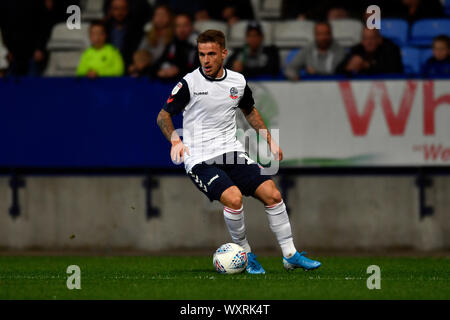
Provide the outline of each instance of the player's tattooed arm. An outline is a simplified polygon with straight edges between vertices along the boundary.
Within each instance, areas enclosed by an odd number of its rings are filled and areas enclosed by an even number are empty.
[[[276,142],[272,140],[272,137],[263,120],[258,110],[254,107],[250,110],[246,110],[242,109],[246,119],[253,129],[255,129],[257,133],[265,139],[270,147],[271,150],[277,160],[282,160],[283,156],[282,151]]]
[[[253,106],[250,110],[244,109],[242,109],[243,112],[247,120],[252,127],[256,130],[258,130],[260,128],[266,128],[265,124],[260,114],[256,108],[254,107]]]
[[[175,130],[170,113],[162,109],[159,113],[157,119],[157,123],[164,136],[165,136],[167,140],[171,142],[177,140],[181,140]]]
[[[157,123],[166,139],[171,142],[172,146],[170,152],[172,160],[174,163],[178,164],[184,161],[184,155],[185,151],[189,156],[189,150],[182,142],[174,127],[171,117],[170,113],[162,109],[158,115],[157,119]]]

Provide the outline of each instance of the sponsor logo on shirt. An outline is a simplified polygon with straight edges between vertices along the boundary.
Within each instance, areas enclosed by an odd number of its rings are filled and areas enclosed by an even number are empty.
[[[199,92],[194,92],[194,95],[208,95],[208,91],[201,91]]]
[[[170,96],[167,100],[167,104],[172,102],[174,99],[174,97],[173,96],[177,94],[180,89],[182,88],[183,84],[180,82],[178,82],[176,86],[173,89]]]
[[[178,91],[182,88],[183,84],[180,82],[178,82],[176,86],[173,89],[171,93],[171,95],[176,95]]]

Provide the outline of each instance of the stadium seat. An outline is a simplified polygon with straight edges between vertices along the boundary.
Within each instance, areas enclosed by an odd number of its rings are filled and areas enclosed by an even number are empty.
[[[76,76],[76,70],[81,56],[83,51],[56,51],[50,53],[48,65],[45,71],[45,76],[52,76],[56,77],[61,76]]]
[[[67,28],[66,23],[59,23],[53,27],[49,41],[47,45],[47,49],[51,51],[58,50],[80,50],[85,49],[90,46],[89,33],[89,23],[81,23],[81,30],[76,29],[70,30]]]
[[[83,0],[81,3],[81,18],[85,21],[91,21],[97,19],[101,19],[103,16],[103,8],[104,0]]]
[[[406,20],[402,19],[397,19],[391,18],[393,19],[381,19],[381,27],[380,32],[382,36],[387,38],[393,41],[399,46],[404,46],[407,44],[408,36],[408,24]]]
[[[401,47],[401,52],[404,69],[404,73],[409,75],[416,74],[420,73],[421,68],[420,63],[420,49],[415,48],[411,47],[403,47],[402,49]]]
[[[281,48],[294,48],[303,47],[307,45],[314,40],[313,32],[314,24],[312,21],[302,20],[289,20],[291,21],[279,22],[274,23],[274,29],[273,33],[274,37],[274,44]]]
[[[411,32],[411,38],[408,45],[417,46],[431,46],[433,38],[439,35],[444,34],[450,36],[450,19],[424,19],[416,22],[412,25]]]
[[[339,20],[334,20],[330,22],[332,27],[333,35],[334,39],[341,45],[345,47],[350,47],[359,43],[361,39],[361,35],[363,27],[362,23],[355,19],[337,19]]]
[[[249,21],[240,21],[234,24],[230,28],[228,44],[231,47],[241,47],[244,45],[245,41],[246,29]],[[272,45],[272,24],[268,22],[260,22],[263,29],[264,35],[264,45]]]
[[[432,58],[432,49],[424,49],[420,50],[420,63],[422,67],[431,56]]]
[[[443,0],[443,4],[445,13],[447,16],[450,16],[450,0]]]
[[[282,0],[253,0],[251,1],[255,15],[255,18],[260,19],[276,19],[280,18],[281,14],[282,4]]]
[[[2,70],[7,69],[9,64],[7,60],[7,55],[8,51],[6,47],[4,46],[1,32],[0,30],[0,70]]]
[[[210,20],[206,20],[208,21],[198,21],[194,23],[194,29],[198,32],[200,33],[206,30],[210,29],[214,29],[222,31],[225,35],[228,40],[228,27],[226,23],[225,22]]]

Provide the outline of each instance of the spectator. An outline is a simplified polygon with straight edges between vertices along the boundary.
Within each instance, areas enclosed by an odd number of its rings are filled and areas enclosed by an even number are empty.
[[[220,1],[208,1],[204,8],[207,12],[211,19],[217,20],[221,20],[226,22],[230,25],[240,20],[250,20],[254,19],[253,7],[250,0],[224,0]]]
[[[274,76],[278,75],[280,71],[279,56],[278,49],[274,46],[263,46],[264,36],[261,26],[257,23],[253,22],[248,24],[246,31],[246,43],[244,47],[235,51],[227,63],[227,67],[235,71],[243,73],[247,77],[253,77],[265,75],[270,75]]]
[[[169,7],[165,5],[158,5],[155,9],[154,14],[152,20],[152,26],[149,32],[143,38],[140,45],[140,49],[145,49],[149,51],[151,55],[154,62],[156,62],[162,55],[166,47],[173,39],[173,22],[172,13]]]
[[[428,59],[425,64],[423,68],[423,76],[435,76],[450,75],[450,38],[445,35],[441,35],[434,38],[432,48],[433,56]]]
[[[402,0],[401,18],[403,18],[411,24],[418,20],[426,18],[432,18],[441,17],[444,15],[444,11],[442,5],[439,0],[426,0],[428,1],[420,0]]]
[[[127,0],[112,0],[109,14],[106,20],[106,26],[108,41],[119,50],[123,58],[125,65],[129,65],[131,63],[132,55],[138,46],[143,34],[143,30],[142,26],[132,19],[129,13],[129,9]]]
[[[139,49],[141,50],[136,51],[133,56],[133,63],[129,66],[128,70],[128,74],[132,77],[136,77],[149,76],[150,74],[150,67],[152,58],[150,53],[148,51],[144,49]]]
[[[307,74],[328,75],[335,73],[336,68],[345,56],[345,49],[333,40],[331,25],[327,22],[320,22],[315,25],[314,31],[315,39],[314,43],[302,49],[297,54],[287,66],[285,72],[287,78],[294,81],[299,79],[299,74],[301,69],[306,68]]]
[[[15,75],[25,76],[27,75],[36,76],[41,74],[45,68],[48,56],[46,51],[46,47],[53,25],[61,20],[61,11],[67,18],[66,8],[61,6],[70,2],[73,4],[79,4],[79,1],[59,0],[61,1],[45,0],[0,0],[0,28],[2,32],[4,43],[8,51],[8,55],[10,63],[10,72]]]
[[[341,7],[331,7],[327,12],[327,21],[329,21],[341,19],[345,19],[350,17],[349,13],[348,12],[345,8]]]
[[[199,64],[196,46],[197,33],[194,31],[192,18],[187,14],[182,13],[177,15],[174,20],[175,30],[174,39],[165,49],[162,55],[154,65],[155,74],[158,78],[173,81],[196,68]]]
[[[362,38],[361,43],[354,46],[347,55],[342,63],[338,67],[337,69],[339,73],[351,74],[364,74],[368,75],[394,73],[403,73],[403,67],[400,49],[390,40],[382,37],[377,29],[370,29],[364,28],[362,32]]]
[[[128,4],[128,8],[130,20],[134,22],[137,29],[138,27],[143,31],[144,26],[149,20],[151,16],[152,8],[147,0],[127,0]],[[111,9],[111,5],[114,0],[104,0],[103,10],[106,17],[109,19],[112,13]]]
[[[206,12],[206,7],[208,0],[181,0],[183,1],[177,0],[158,0],[157,3],[166,5],[171,8],[174,14],[185,13],[194,18],[199,11],[205,11],[206,15],[208,15],[207,10]],[[208,18],[209,20],[209,15]]]
[[[282,0],[281,7],[281,19],[297,19],[301,20],[308,19],[316,19],[322,10],[322,6],[320,1],[309,1],[287,0]]]
[[[306,19],[318,21],[328,20],[328,13],[331,12],[331,19],[336,15],[340,16],[344,14],[349,15],[349,9],[357,10],[360,13],[359,3],[361,0],[357,1],[343,0],[301,0],[303,1],[295,0],[282,0],[282,19]]]
[[[105,76],[121,76],[124,71],[124,63],[119,51],[113,45],[105,43],[107,38],[105,25],[98,21],[94,21],[90,27],[90,35],[91,47],[84,51],[81,57],[77,70],[77,76],[86,76],[90,78]]]

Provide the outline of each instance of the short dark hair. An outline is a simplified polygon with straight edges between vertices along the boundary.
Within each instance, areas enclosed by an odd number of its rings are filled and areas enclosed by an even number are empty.
[[[106,27],[105,23],[101,20],[93,20],[90,24],[89,31],[91,31],[93,27],[97,26],[103,28],[103,29],[106,34]]]
[[[321,21],[317,21],[315,24],[315,28],[316,27],[319,25],[326,25],[330,31],[332,31],[332,27],[330,23],[328,21],[324,20],[319,20]]]
[[[197,45],[200,43],[207,43],[211,42],[219,44],[221,48],[225,48],[225,36],[223,32],[222,31],[209,29],[201,33],[197,38]]]
[[[192,24],[194,20],[194,19],[192,15],[186,12],[179,12],[175,14],[175,18],[181,16],[187,17],[190,21]]]
[[[262,36],[264,35],[263,32],[261,25],[257,22],[253,21],[249,23],[248,24],[246,30],[246,34],[253,30],[258,32],[259,35]]]
[[[433,45],[437,42],[444,42],[449,49],[450,47],[450,37],[449,37],[446,35],[440,35],[436,36],[433,40]]]

